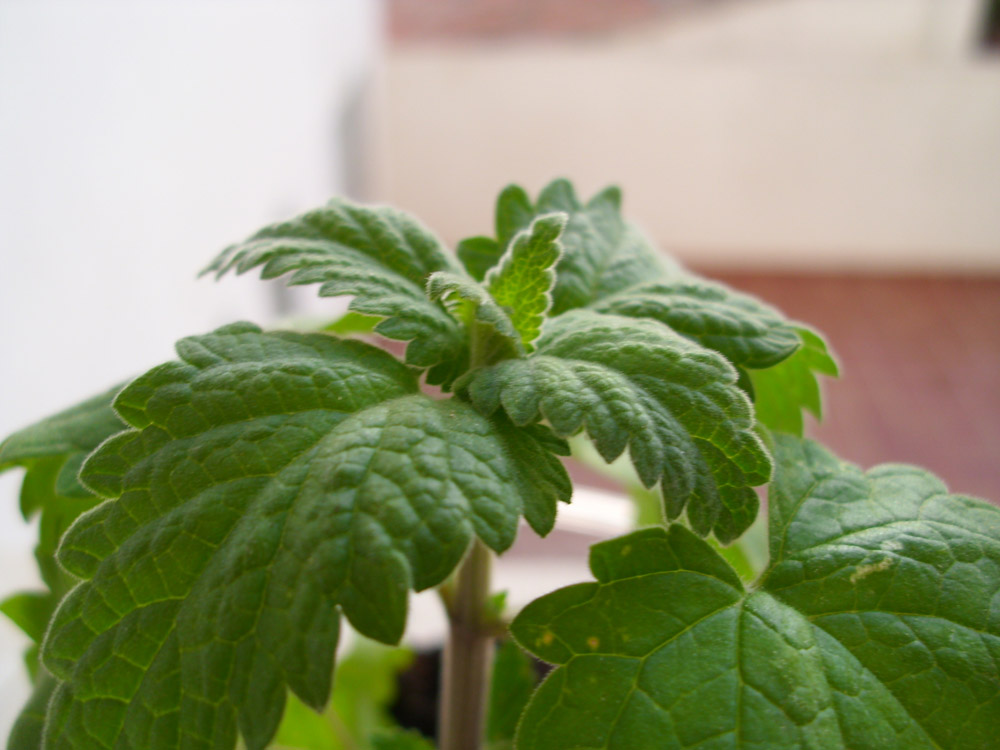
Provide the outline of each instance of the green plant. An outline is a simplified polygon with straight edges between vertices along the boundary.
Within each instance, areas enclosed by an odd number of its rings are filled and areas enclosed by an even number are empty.
[[[948,494],[939,480],[916,468],[886,465],[864,473],[801,437],[803,408],[821,414],[817,374],[837,374],[822,338],[755,300],[664,261],[621,215],[619,191],[611,188],[582,204],[566,181],[555,181],[534,202],[517,186],[501,192],[494,236],[464,240],[454,260],[428,230],[402,212],[339,200],[229,247],[208,269],[220,275],[260,269],[262,277],[318,286],[320,296],[352,295],[351,316],[320,332],[269,332],[242,322],[177,343],[178,359],[10,437],[0,447],[0,468],[25,467],[21,511],[42,516],[38,560],[49,592],[9,598],[2,607],[42,648],[27,656],[37,687],[10,739],[11,748],[263,748],[273,739],[288,706],[280,741],[321,747],[420,748],[428,741],[393,728],[383,710],[387,678],[337,681],[333,724],[310,725],[329,703],[341,615],[363,635],[392,645],[403,635],[409,590],[439,587],[451,624],[441,711],[442,750],[605,748],[1000,748],[1000,511],[981,501]],[[659,488],[658,525],[594,546],[590,559],[595,581],[551,592],[517,614],[509,629],[520,646],[557,667],[538,689],[524,653],[509,643],[498,651],[491,698],[486,694],[495,637],[507,631],[501,604],[489,594],[490,558],[511,546],[521,517],[541,536],[549,532],[572,487],[560,458],[571,453],[566,438],[583,433],[608,463],[628,452],[636,494]],[[758,571],[738,540],[758,517],[757,487],[770,483],[768,563]],[[368,342],[336,336],[372,329],[376,335],[407,342],[404,362]],[[399,660],[374,661],[360,672],[391,676]]]

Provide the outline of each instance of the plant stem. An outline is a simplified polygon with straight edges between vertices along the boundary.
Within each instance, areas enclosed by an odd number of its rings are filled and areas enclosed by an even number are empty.
[[[483,739],[489,674],[493,652],[494,631],[486,608],[490,590],[491,553],[478,538],[457,572],[451,606],[448,611],[449,623],[449,639],[444,652],[442,689],[440,698],[438,731],[440,750],[479,750]]]

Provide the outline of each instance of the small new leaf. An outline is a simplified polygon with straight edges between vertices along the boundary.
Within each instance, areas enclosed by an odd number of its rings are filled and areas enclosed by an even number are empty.
[[[460,372],[465,340],[458,322],[439,304],[427,299],[423,292],[429,275],[437,271],[459,271],[458,266],[433,234],[409,215],[389,207],[360,205],[337,197],[321,208],[285,222],[266,227],[243,242],[228,247],[205,271],[221,276],[231,270],[241,274],[260,266],[262,278],[269,279],[289,274],[288,285],[320,284],[319,296],[353,295],[350,310],[385,318],[374,330],[385,337],[410,342],[406,351],[407,362],[420,367],[440,366],[428,375],[434,383],[447,383]]]
[[[571,184],[566,179],[557,179],[543,189],[535,206],[524,190],[516,185],[508,186],[499,196],[496,209],[496,242],[485,238],[471,238],[460,245],[459,254],[471,275],[479,279],[498,261],[515,235],[529,227],[536,218],[555,212],[564,213],[569,217],[560,240],[564,251],[557,267],[557,279],[552,294],[552,315],[589,304],[632,285],[661,277],[667,269],[658,254],[637,229],[624,221],[620,213],[621,195],[618,187],[607,188],[585,204],[578,199]]]
[[[628,447],[638,475],[648,487],[660,482],[668,516],[673,519],[686,509],[693,528],[702,535],[712,532],[724,543],[736,538],[756,517],[757,499],[752,487],[766,482],[770,475],[770,459],[754,432],[750,402],[736,384],[736,372],[726,360],[678,335],[659,323],[580,310],[550,320],[534,354],[526,358],[507,360],[474,373],[467,386],[472,403],[488,416],[502,407],[515,425],[528,425],[545,418],[557,435],[567,437],[585,429],[604,459],[611,462]]]
[[[441,299],[450,307],[457,318],[463,321],[469,330],[473,330],[480,340],[480,345],[488,347],[490,351],[482,355],[489,360],[523,355],[525,350],[520,336],[508,314],[481,284],[461,275],[448,272],[437,272],[429,277],[427,288],[428,297],[433,300]],[[475,330],[475,322],[487,327],[493,332],[485,334]]]
[[[523,646],[558,667],[536,692],[519,724],[518,750],[565,750],[582,747],[639,750],[697,747],[841,750],[977,749],[995,747],[1000,733],[1000,624],[995,611],[1000,592],[1000,509],[970,498],[950,495],[934,476],[910,466],[880,466],[866,473],[841,462],[818,445],[776,435],[777,474],[770,497],[770,566],[759,585],[746,590],[733,569],[708,544],[680,526],[645,530],[592,547],[591,566],[597,581],[563,588],[532,603],[513,621],[512,632]]]
[[[786,360],[765,370],[751,370],[748,374],[753,385],[755,410],[758,421],[773,430],[802,436],[804,428],[802,410],[807,410],[818,419],[822,418],[821,392],[817,374],[835,377],[839,374],[838,365],[821,336],[814,331],[801,326],[794,329],[802,344],[800,348]]]
[[[519,335],[525,351],[530,352],[535,348],[533,343],[540,335],[543,321],[552,304],[551,292],[556,281],[555,266],[561,255],[559,237],[566,225],[567,215],[558,213],[539,217],[528,228],[517,234],[498,264],[486,274],[485,285],[493,299],[503,308],[509,310],[511,322]]]
[[[60,562],[84,580],[61,604],[46,635],[44,662],[61,682],[53,697],[46,726],[47,748],[233,748],[239,731],[250,749],[265,747],[278,725],[288,687],[309,706],[321,708],[328,698],[340,612],[363,634],[388,642],[399,639],[405,622],[408,588],[423,589],[441,582],[458,563],[475,534],[497,552],[512,543],[522,507],[520,467],[494,424],[460,401],[436,401],[418,393],[414,373],[383,351],[362,342],[319,334],[265,333],[245,322],[178,342],[180,360],[155,368],[129,385],[115,400],[116,411],[134,428],[103,443],[83,467],[83,481],[109,500],[77,520],[60,548]]]

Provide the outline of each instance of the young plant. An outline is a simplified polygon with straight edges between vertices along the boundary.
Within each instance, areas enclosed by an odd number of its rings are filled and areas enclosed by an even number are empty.
[[[765,305],[663,260],[620,214],[620,194],[609,188],[584,204],[561,179],[533,200],[518,186],[498,197],[495,236],[464,240],[454,259],[427,229],[400,211],[337,200],[229,248],[207,269],[219,275],[260,269],[261,276],[317,286],[320,296],[351,295],[351,311],[378,319],[375,334],[407,342],[403,361],[367,342],[322,332],[280,332],[240,322],[177,343],[178,358],[90,401],[19,432],[0,445],[0,468],[25,467],[22,512],[41,515],[40,567],[49,592],[11,597],[2,607],[42,648],[28,656],[37,687],[9,739],[13,749],[265,748],[285,714],[304,717],[302,703],[321,712],[330,700],[341,617],[370,639],[396,644],[404,631],[409,591],[439,586],[449,617],[439,737],[441,750],[615,748],[1000,748],[1000,510],[981,501],[949,494],[938,480],[915,467],[885,466],[863,473],[801,437],[803,408],[821,414],[816,374],[837,374],[822,338]],[[488,699],[494,639],[506,629],[490,593],[490,558],[511,546],[522,517],[539,536],[549,533],[572,487],[560,459],[581,432],[608,463],[627,452],[641,485],[659,490],[664,524],[594,546],[590,565],[597,580],[558,590],[530,603],[509,628],[520,646],[557,667],[537,690],[525,656],[509,642],[499,650]],[[759,514],[756,488],[769,483],[769,564],[748,584],[718,551],[741,537]],[[383,727],[378,736],[341,739],[341,747],[420,748],[427,740]],[[366,317],[333,326],[342,333]]]

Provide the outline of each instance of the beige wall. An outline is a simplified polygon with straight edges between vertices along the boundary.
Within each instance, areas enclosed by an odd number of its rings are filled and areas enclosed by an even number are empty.
[[[392,52],[385,71],[382,196],[415,212],[451,241],[490,227],[491,198],[504,183],[515,180],[534,190],[556,174],[570,176],[588,193],[611,181],[625,188],[626,210],[660,243],[697,264],[812,268],[1000,270],[1000,57],[975,54],[969,41],[979,3],[971,0],[762,0],[729,4],[608,40],[407,48]]]

